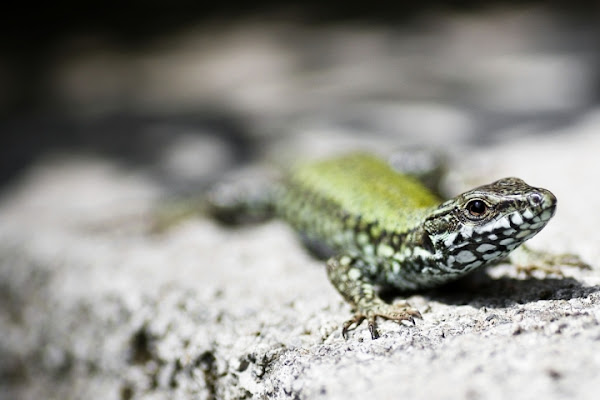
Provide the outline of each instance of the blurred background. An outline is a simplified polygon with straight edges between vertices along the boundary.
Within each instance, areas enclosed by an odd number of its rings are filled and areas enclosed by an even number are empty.
[[[261,159],[274,159],[284,163],[292,153],[315,154],[348,147],[423,145],[436,147],[485,146],[523,134],[542,136],[566,126],[597,107],[600,99],[600,33],[597,1],[446,1],[396,2],[266,1],[245,2],[122,2],[118,6],[95,2],[53,2],[2,13],[0,57],[0,131],[1,135],[0,180],[2,187],[18,178],[31,164],[50,154],[90,154],[147,171],[159,181],[178,190],[210,184],[222,171]]]

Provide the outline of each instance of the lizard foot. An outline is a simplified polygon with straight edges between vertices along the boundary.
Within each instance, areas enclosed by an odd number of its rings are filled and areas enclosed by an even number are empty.
[[[525,246],[516,257],[510,258],[516,266],[517,272],[524,272],[528,277],[532,275],[534,271],[539,271],[547,275],[553,274],[564,277],[564,273],[561,267],[567,266],[590,270],[593,267],[586,263],[577,255],[568,253],[562,254],[554,254],[546,252],[533,250]]]
[[[422,319],[422,317],[419,311],[407,305],[397,305],[379,304],[378,306],[367,310],[359,310],[355,313],[354,317],[344,323],[342,330],[342,335],[344,339],[347,339],[347,332],[353,324],[357,327],[366,319],[368,322],[368,326],[372,339],[377,339],[379,335],[376,328],[376,318],[378,317],[389,320],[393,320],[399,323],[402,321],[408,321],[415,325],[415,318]]]

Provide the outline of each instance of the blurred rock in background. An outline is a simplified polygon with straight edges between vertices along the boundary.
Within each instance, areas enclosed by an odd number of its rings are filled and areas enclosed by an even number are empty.
[[[595,1],[518,2],[449,2],[430,1],[382,6],[329,2],[261,1],[244,5],[180,2],[145,5],[129,2],[118,7],[63,2],[4,14],[0,55],[0,130],[4,144],[0,160],[0,179],[4,183],[40,156],[48,152],[79,151],[97,153],[154,171],[157,177],[177,188],[192,183],[199,186],[219,178],[214,174],[238,163],[260,158],[287,160],[288,152],[319,154],[346,147],[364,146],[363,139],[381,138],[386,144],[413,145],[483,144],[506,139],[522,130],[535,134],[566,123],[597,104],[600,97],[600,40]]]

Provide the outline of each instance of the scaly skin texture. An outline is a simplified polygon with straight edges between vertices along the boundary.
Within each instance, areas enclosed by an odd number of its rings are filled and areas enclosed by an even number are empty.
[[[555,213],[557,199],[547,190],[530,186],[518,178],[507,178],[473,189],[445,202],[440,200],[412,178],[395,172],[384,162],[371,156],[356,154],[304,166],[293,172],[279,189],[275,206],[276,213],[287,221],[311,243],[322,243],[333,256],[327,261],[327,273],[332,284],[354,309],[355,316],[345,323],[342,332],[345,338],[350,327],[367,319],[372,338],[377,338],[375,322],[377,317],[399,321],[420,318],[419,312],[406,305],[390,305],[381,300],[375,289],[376,285],[393,287],[403,290],[412,290],[433,287],[463,276],[473,270],[505,258],[514,249],[540,231]]]
[[[517,178],[505,178],[471,190],[443,202],[412,177],[396,173],[387,163],[369,155],[355,154],[301,166],[277,184],[254,180],[222,185],[209,193],[208,212],[226,223],[257,221],[274,214],[286,220],[299,232],[312,249],[328,256],[327,269],[329,280],[354,310],[354,317],[344,324],[342,333],[345,338],[349,328],[367,319],[372,338],[377,338],[376,317],[398,321],[420,319],[420,313],[406,304],[389,305],[380,298],[375,288],[387,286],[404,290],[415,290],[434,287],[459,278],[475,269],[500,261],[542,229],[555,213],[557,199],[548,190],[532,187]],[[568,265],[590,268],[574,255],[552,255],[528,250],[521,252],[519,260],[523,271],[539,270],[560,273],[556,265]]]

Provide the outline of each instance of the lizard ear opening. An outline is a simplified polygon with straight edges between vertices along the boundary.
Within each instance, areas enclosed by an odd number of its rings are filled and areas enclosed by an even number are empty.
[[[433,254],[435,251],[434,245],[427,231],[424,231],[422,235],[421,242],[422,247],[426,250]]]

